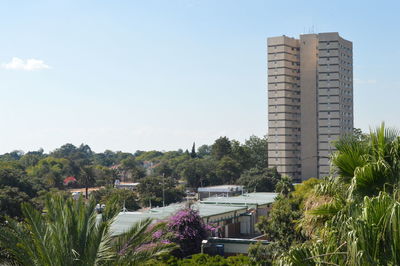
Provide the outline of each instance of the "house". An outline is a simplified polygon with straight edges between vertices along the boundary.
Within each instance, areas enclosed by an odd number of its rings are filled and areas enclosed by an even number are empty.
[[[198,210],[201,217],[205,223],[215,225],[220,227],[220,235],[225,238],[245,236],[250,236],[258,234],[255,225],[261,215],[266,215],[272,203],[277,195],[277,193],[250,193],[234,197],[221,197],[207,198],[206,200],[192,204],[191,208]],[[113,234],[118,234],[127,230],[135,223],[148,218],[158,221],[165,220],[183,208],[187,207],[187,203],[177,203],[162,207],[153,208],[149,210],[140,212],[120,212],[112,226]]]
[[[271,207],[271,205],[275,200],[278,194],[279,193],[261,192],[255,192],[253,193],[247,193],[239,196],[231,197],[212,197],[204,199],[200,204],[209,204],[219,206],[239,206],[246,207],[247,211],[246,214],[240,217],[240,223],[241,227],[240,232],[243,235],[248,235],[255,234],[259,233],[255,225],[259,221],[259,217],[266,216]]]
[[[239,220],[240,216],[246,214],[247,208],[243,206],[219,206],[208,204],[194,203],[191,208],[198,210],[201,217],[205,223],[215,225],[221,227],[221,235],[225,237],[231,237],[239,234],[240,226]],[[141,212],[123,212],[119,213],[111,227],[113,234],[119,234],[124,232],[130,228],[135,223],[143,220],[149,218],[155,221],[161,221],[166,219],[187,206],[185,203],[180,203],[176,204],[172,204],[165,207],[160,207]]]

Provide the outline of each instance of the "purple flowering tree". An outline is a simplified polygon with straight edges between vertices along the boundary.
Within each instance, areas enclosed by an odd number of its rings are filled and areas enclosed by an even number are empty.
[[[168,240],[179,245],[179,248],[174,255],[181,257],[185,257],[192,254],[199,253],[201,249],[201,244],[202,240],[206,239],[211,234],[215,233],[218,228],[211,225],[205,224],[201,218],[198,211],[191,208],[187,208],[179,211],[174,215],[170,217],[167,222],[166,231],[158,231],[153,234],[153,238]]]

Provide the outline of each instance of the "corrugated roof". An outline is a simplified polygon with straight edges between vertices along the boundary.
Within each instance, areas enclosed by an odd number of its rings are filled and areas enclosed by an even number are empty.
[[[198,192],[234,192],[243,190],[243,186],[235,185],[222,185],[218,186],[200,187],[198,188]]]
[[[236,206],[249,205],[263,205],[268,204],[274,202],[276,197],[279,193],[263,192],[254,192],[232,197],[212,197],[204,199],[204,200],[200,203],[212,205],[210,204],[221,205],[232,205]]]
[[[123,212],[119,213],[111,227],[111,232],[115,235],[122,233],[128,230],[134,223],[139,222],[147,218],[150,218],[156,221],[166,219],[174,214],[178,211],[186,207],[186,203],[181,203],[177,204],[172,204],[165,207],[153,208],[145,212]],[[225,205],[221,206],[209,204],[204,204],[196,203],[192,205],[192,208],[198,210],[201,217],[206,218],[210,217],[212,219],[213,216],[220,216],[225,214],[231,218],[231,213],[235,211],[238,212],[237,215],[246,212],[247,208],[244,206],[227,206]]]

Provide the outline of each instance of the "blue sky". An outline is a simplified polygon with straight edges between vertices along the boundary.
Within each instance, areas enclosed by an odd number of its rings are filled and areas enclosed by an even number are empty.
[[[267,132],[266,57],[266,37],[284,34],[295,37],[303,33],[337,31],[345,38],[353,41],[354,48],[355,126],[365,130],[384,121],[389,125],[400,128],[400,109],[399,98],[400,80],[398,62],[400,62],[399,3],[395,1],[330,1],[329,6],[323,1],[296,1],[184,0],[144,1],[67,0],[37,1],[0,0],[0,119],[2,126],[0,132],[0,153],[18,149],[26,151],[41,148],[50,151],[68,142],[77,145],[84,142],[98,152],[108,149],[125,151],[152,150],[190,149],[194,140],[197,145],[208,144],[222,135],[242,141],[253,134],[261,136]]]

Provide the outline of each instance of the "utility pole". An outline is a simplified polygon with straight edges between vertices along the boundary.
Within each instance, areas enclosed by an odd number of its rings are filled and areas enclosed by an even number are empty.
[[[163,203],[163,207],[165,207],[165,187],[164,189],[165,183],[164,185],[165,179],[165,173],[163,173],[163,177],[162,190]]]

